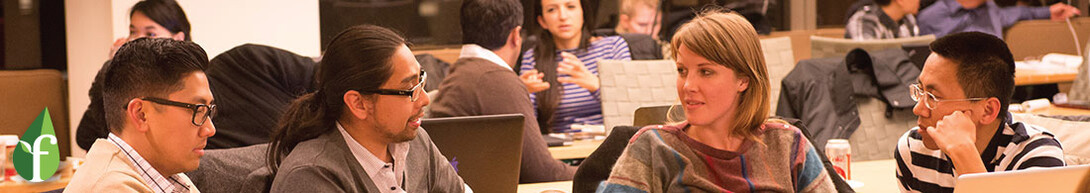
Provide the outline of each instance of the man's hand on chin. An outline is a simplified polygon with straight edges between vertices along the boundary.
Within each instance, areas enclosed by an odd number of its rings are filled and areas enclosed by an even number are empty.
[[[938,121],[934,127],[930,127],[926,129],[926,133],[930,136],[939,149],[948,154],[950,153],[951,148],[966,146],[975,147],[976,135],[976,127],[975,125],[967,113],[972,113],[968,111],[955,111],[954,113],[944,116],[942,120]]]
[[[926,148],[930,150],[941,150],[938,146],[927,132],[928,129],[933,127],[928,127],[920,126],[919,129],[918,133],[920,134],[922,139],[921,140]]]
[[[979,173],[988,171],[984,167],[975,144],[976,138],[976,126],[970,118],[971,111],[957,111],[949,115],[944,116],[942,120],[938,121],[934,127],[929,127],[926,129],[921,129],[921,134],[929,135],[939,149],[949,157],[955,168],[958,168],[959,174]]]

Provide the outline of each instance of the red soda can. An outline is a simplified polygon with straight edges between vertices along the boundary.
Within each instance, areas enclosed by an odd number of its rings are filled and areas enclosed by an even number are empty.
[[[844,139],[829,139],[825,147],[825,153],[827,157],[830,161],[834,168],[836,172],[846,180],[851,180],[851,148],[848,140]]]

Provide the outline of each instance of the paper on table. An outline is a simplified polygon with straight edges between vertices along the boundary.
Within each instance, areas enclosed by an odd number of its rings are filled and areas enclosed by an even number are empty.
[[[1083,59],[1078,56],[1054,53],[1049,53],[1037,60],[1031,59],[1023,61],[1015,61],[1016,69],[1029,69],[1043,71],[1070,71],[1072,72],[1077,71],[1078,66],[1082,63]]]

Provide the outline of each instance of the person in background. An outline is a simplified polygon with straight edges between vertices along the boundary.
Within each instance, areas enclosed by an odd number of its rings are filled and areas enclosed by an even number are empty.
[[[662,26],[661,21],[662,15],[658,8],[659,8],[660,0],[618,0],[620,7],[618,17],[618,24],[615,29],[618,34],[632,33],[649,35],[657,39],[657,35]]]
[[[535,3],[534,16],[542,29],[536,35],[540,40],[538,44],[523,54],[520,70],[520,78],[531,94],[531,100],[535,105],[538,120],[543,132],[568,132],[571,124],[604,124],[599,96],[598,60],[631,60],[628,44],[624,39],[618,36],[599,37],[592,41],[589,29],[592,25],[584,21],[591,21],[590,10],[584,10],[590,0],[536,0]]]
[[[919,35],[916,19],[914,15],[918,12],[920,3],[919,0],[874,0],[875,4],[865,5],[857,11],[850,17],[846,26],[845,37],[850,39],[857,40],[890,39],[913,37]]]
[[[129,37],[119,38],[114,43],[108,56],[112,58],[117,50],[125,43],[142,37],[174,39],[180,41],[191,41],[190,23],[181,7],[174,0],[146,0],[136,3],[130,11]],[[110,63],[108,60],[96,75],[89,91],[90,103],[83,115],[76,131],[76,142],[79,147],[88,151],[98,138],[105,138],[109,132],[103,108],[102,86],[101,84],[104,73]]]
[[[515,0],[464,0],[461,9],[461,22],[463,33],[463,45],[459,58],[451,67],[446,77],[439,86],[439,91],[435,96],[434,104],[430,108],[430,117],[452,117],[517,113],[524,115],[523,139],[519,182],[526,183],[572,180],[575,168],[559,161],[552,157],[542,136],[528,92],[513,69],[519,56],[522,40],[520,34],[523,14],[521,4]]]
[[[207,55],[201,47],[191,42],[152,38],[140,38],[122,46],[104,74],[103,92],[105,108],[105,118],[110,123],[107,136],[97,139],[87,153],[85,162],[73,175],[64,192],[199,192],[188,177],[181,172],[193,171],[199,167],[207,139],[215,134],[216,129],[211,120],[216,114],[215,101],[209,87],[208,80],[203,71],[208,65]]]
[[[835,188],[817,153],[800,129],[782,120],[768,118],[770,103],[770,83],[757,33],[750,23],[740,15],[713,10],[702,13],[678,30],[671,42],[678,73],[677,92],[688,119],[678,124],[648,126],[638,131],[615,164],[609,177],[599,188],[599,192],[751,192],[834,192]]]
[[[144,0],[135,4],[130,11],[130,20],[129,33],[128,37],[119,38],[115,40],[109,56],[112,57],[118,48],[129,41],[144,37],[161,38],[166,38],[181,41],[192,41],[190,25],[185,13],[175,0]]]
[[[453,167],[434,145],[425,131],[420,126],[424,108],[431,101],[423,89],[426,75],[406,44],[406,40],[389,29],[370,25],[362,25],[346,29],[333,38],[324,52],[317,74],[317,91],[298,98],[283,114],[268,149],[268,164],[274,176],[269,192],[457,192],[470,191]]]
[[[1061,21],[1080,14],[1079,10],[1069,5],[1059,3],[1046,7],[1035,7],[1015,6],[1000,8],[991,0],[940,0],[921,11],[918,18],[920,35],[933,34],[939,38],[952,33],[973,31],[986,33],[1003,39],[1003,30],[1022,20],[1045,19],[1051,19],[1055,21]]]

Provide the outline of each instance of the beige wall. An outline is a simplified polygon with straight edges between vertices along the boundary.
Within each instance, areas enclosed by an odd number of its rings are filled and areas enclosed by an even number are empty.
[[[192,27],[192,40],[202,46],[208,53],[210,58],[229,49],[245,43],[252,43],[263,44],[288,50],[304,56],[319,56],[320,43],[318,9],[318,0],[238,0],[224,1],[202,0],[179,0],[180,6],[185,10]],[[113,38],[124,37],[128,35],[128,14],[130,7],[139,0],[114,0],[112,10]]]
[[[791,6],[789,12],[790,16],[789,25],[791,30],[812,30],[817,28],[817,0],[789,0]]]
[[[288,50],[304,56],[318,56],[320,52],[320,43],[318,9],[318,0],[238,0],[224,1],[202,0],[179,0],[181,7],[185,10],[192,27],[192,40],[202,46],[208,53],[210,58],[231,48],[246,43],[264,44]],[[85,153],[74,142],[76,129],[89,103],[88,90],[96,73],[107,58],[110,46],[114,40],[128,35],[128,11],[139,0],[79,0],[77,1],[65,1],[67,36],[68,68],[68,90],[73,156],[82,157]]]

